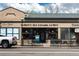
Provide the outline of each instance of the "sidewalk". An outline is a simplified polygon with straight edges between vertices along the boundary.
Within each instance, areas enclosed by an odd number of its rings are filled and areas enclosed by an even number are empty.
[[[18,46],[13,46],[11,47],[23,48],[47,48],[51,49],[49,48],[56,49],[67,49],[65,48],[70,49],[79,49],[79,46],[71,47],[54,47],[56,46],[52,47],[54,46],[49,47],[45,47],[39,46],[22,46],[16,45]]]

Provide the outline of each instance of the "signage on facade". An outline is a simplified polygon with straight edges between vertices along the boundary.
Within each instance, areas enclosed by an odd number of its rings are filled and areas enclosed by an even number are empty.
[[[72,24],[72,26],[78,26],[79,28],[79,24],[77,22],[76,24]]]
[[[13,26],[13,24],[11,23],[1,23],[1,26]]]
[[[47,27],[50,28],[48,27],[53,28],[55,27],[56,28],[60,27],[67,28],[79,28],[79,24],[77,23],[1,23],[0,27],[1,26],[2,27],[27,27],[25,28],[32,27],[40,27],[38,28],[43,27]]]
[[[48,23],[23,23],[22,26],[25,27],[54,27],[52,26],[57,27],[59,25],[57,24],[50,23],[52,24]]]
[[[1,27],[21,27],[21,24],[19,23],[1,23]]]
[[[77,23],[22,23],[21,25],[24,27],[61,27],[72,28],[76,27],[77,29],[79,26],[79,24]]]

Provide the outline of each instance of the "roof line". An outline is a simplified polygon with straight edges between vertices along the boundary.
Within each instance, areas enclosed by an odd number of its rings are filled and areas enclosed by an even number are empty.
[[[1,12],[7,9],[12,8],[21,12],[25,14],[26,13],[22,11],[13,7],[6,7],[8,8],[4,8],[4,9],[0,11]]]

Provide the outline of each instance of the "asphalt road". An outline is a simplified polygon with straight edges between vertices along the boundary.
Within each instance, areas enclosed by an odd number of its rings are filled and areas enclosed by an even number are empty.
[[[25,47],[15,47],[4,49],[0,47],[0,56],[79,56],[79,48],[56,48],[58,47],[54,48],[52,47],[50,48],[39,48]]]

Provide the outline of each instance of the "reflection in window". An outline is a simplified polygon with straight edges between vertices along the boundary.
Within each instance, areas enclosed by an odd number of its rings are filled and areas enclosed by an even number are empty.
[[[12,28],[7,28],[7,33],[12,33]]]
[[[19,29],[18,28],[14,28],[13,31],[13,33],[19,33]]]
[[[19,29],[17,28],[0,28],[0,35],[11,36],[16,36],[18,40],[19,38]]]
[[[6,35],[6,28],[1,28],[1,31],[0,35]]]
[[[69,39],[69,33],[68,28],[62,28],[61,31],[61,39]]]
[[[61,39],[74,39],[75,37],[75,32],[74,28],[62,28],[61,31]]]
[[[13,36],[14,36],[18,37],[16,38],[19,39],[19,29],[17,28],[13,28]]]

